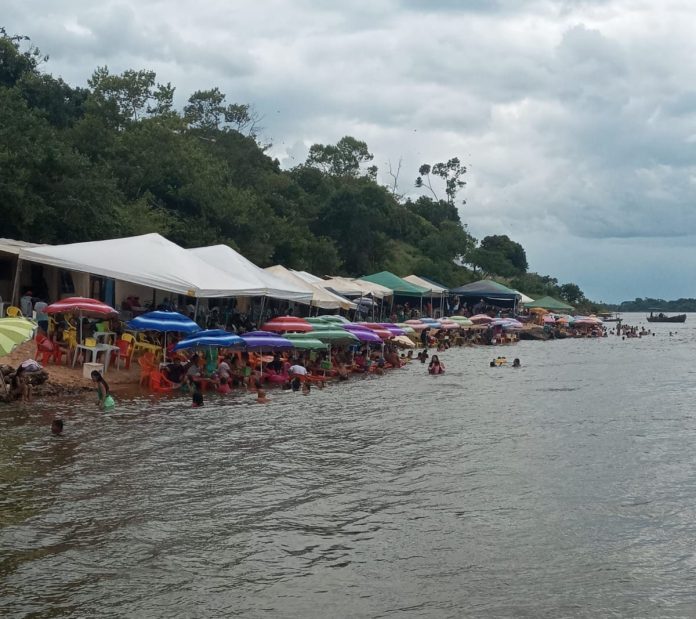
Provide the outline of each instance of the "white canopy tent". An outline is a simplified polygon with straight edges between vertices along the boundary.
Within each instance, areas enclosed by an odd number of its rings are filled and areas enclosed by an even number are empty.
[[[241,275],[258,282],[257,288],[247,296],[266,296],[280,299],[310,303],[314,292],[309,286],[296,284],[276,276],[259,267],[227,245],[220,245],[196,248],[187,250],[192,254],[233,277]]]
[[[350,278],[336,276],[334,277],[325,279],[317,284],[323,287],[335,291],[336,293],[352,297],[358,296],[362,296],[366,293],[366,289]]]
[[[198,298],[241,296],[252,296],[261,284],[251,273],[241,273],[233,276],[219,269],[156,233],[139,236],[99,241],[21,249],[19,260],[34,262],[63,269],[91,274],[146,286],[151,288]]]
[[[309,304],[313,307],[325,309],[355,309],[356,305],[347,299],[331,292],[318,285],[307,282],[297,274],[280,265],[276,265],[271,267],[267,267],[265,271],[290,282],[299,285],[307,285],[312,291],[312,299]]]
[[[352,280],[363,289],[364,295],[370,295],[378,299],[382,299],[393,296],[394,292],[393,290],[382,285],[358,278]]]
[[[519,291],[515,290],[520,296],[520,303],[522,304],[526,304],[531,303],[535,300],[530,297]]]
[[[408,282],[426,289],[430,292],[431,296],[441,295],[446,293],[447,289],[440,286],[436,285],[431,282],[420,277],[415,275],[409,275],[401,278]]]
[[[306,271],[301,271],[290,269],[290,271],[298,276],[303,280],[309,283],[314,284],[321,284],[324,280]]]

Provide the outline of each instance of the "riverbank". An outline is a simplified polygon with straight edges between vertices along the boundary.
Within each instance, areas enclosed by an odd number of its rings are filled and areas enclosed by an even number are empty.
[[[69,366],[50,363],[43,367],[48,375],[48,379],[45,383],[35,386],[32,394],[36,397],[63,396],[79,395],[94,389],[92,381],[82,377],[81,364],[73,368]],[[123,366],[119,371],[111,370],[106,374],[106,378],[113,393],[118,395],[131,394],[138,388],[139,378],[139,367],[135,364],[127,371]],[[34,341],[28,341],[15,349],[10,355],[0,356],[0,366],[7,365],[15,368],[28,359],[34,359],[36,347]]]

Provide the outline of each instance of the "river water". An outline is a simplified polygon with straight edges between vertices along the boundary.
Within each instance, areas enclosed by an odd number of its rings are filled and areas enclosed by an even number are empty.
[[[521,343],[507,348],[452,349],[441,355],[448,373],[432,378],[418,362],[379,378],[355,379],[306,396],[271,391],[268,406],[255,405],[251,396],[210,397],[203,409],[190,409],[186,399],[142,399],[120,403],[114,413],[96,413],[91,398],[78,404],[44,404],[0,411],[0,615],[4,617],[656,617],[696,617],[696,495],[694,406],[696,315],[683,326],[655,325],[656,337]],[[523,369],[487,367],[496,354],[521,357]],[[51,437],[48,426],[55,411],[67,419],[64,437]],[[628,323],[637,324],[643,317],[626,315]]]

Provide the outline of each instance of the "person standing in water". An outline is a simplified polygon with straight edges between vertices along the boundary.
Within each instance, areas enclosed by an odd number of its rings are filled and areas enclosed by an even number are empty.
[[[95,370],[91,373],[91,380],[97,384],[98,405],[100,409],[105,410],[113,408],[115,404],[113,398],[110,394],[109,386],[99,371]]]

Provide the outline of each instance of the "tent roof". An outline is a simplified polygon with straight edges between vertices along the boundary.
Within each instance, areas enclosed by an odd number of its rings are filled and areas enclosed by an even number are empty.
[[[370,282],[376,283],[391,289],[397,295],[419,297],[427,296],[430,290],[421,286],[415,285],[403,279],[388,271],[383,271],[375,274],[361,277],[361,279]]]
[[[387,286],[379,284],[375,282],[369,281],[362,278],[357,278],[352,280],[363,289],[363,296],[370,295],[375,298],[382,299],[386,297],[390,297],[394,295],[394,291]]]
[[[534,299],[517,290],[515,290],[520,296],[520,302],[524,304],[527,304],[532,302],[533,300]]]
[[[483,280],[475,282],[450,290],[451,294],[463,297],[474,297],[495,299],[504,300],[512,300],[519,297],[520,293],[492,280]]]
[[[240,274],[233,277],[208,263],[156,233],[152,233],[134,237],[22,249],[19,255],[20,259],[69,270],[87,273],[134,283],[174,293],[195,297],[206,297],[247,296],[259,287],[259,281],[248,274]]]
[[[574,307],[559,300],[553,298],[549,296],[546,296],[529,303],[524,304],[529,307],[539,308],[553,311],[554,310],[574,310]]]
[[[293,284],[283,279],[277,277],[259,267],[229,246],[220,244],[212,246],[196,248],[187,251],[233,277],[242,276],[246,279],[257,281],[256,289],[249,289],[249,296],[265,296],[289,300],[310,302],[312,295],[312,291],[308,286]]]
[[[439,295],[445,293],[448,289],[425,278],[414,275],[410,275],[403,278],[406,281],[410,283],[427,289],[431,294],[435,294]]]
[[[355,309],[356,305],[345,298],[331,292],[316,284],[311,284],[307,282],[298,275],[281,265],[276,265],[271,267],[267,267],[265,271],[296,285],[303,285],[308,287],[312,292],[312,299],[308,302],[311,306],[318,307],[325,309]]]
[[[349,278],[340,277],[336,276],[323,280],[317,284],[325,288],[335,291],[336,293],[348,296],[362,296],[364,291],[364,290],[359,283]]]
[[[19,255],[21,250],[25,248],[30,248],[42,246],[39,244],[31,243],[17,240],[4,238],[0,238],[0,252],[4,253],[8,253],[16,255]]]
[[[305,281],[309,283],[315,284],[319,284],[324,281],[320,278],[306,271],[290,269],[290,271],[298,276]]]

